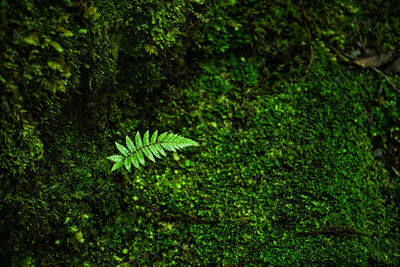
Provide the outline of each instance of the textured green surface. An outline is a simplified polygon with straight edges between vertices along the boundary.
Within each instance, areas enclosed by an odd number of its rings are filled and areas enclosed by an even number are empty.
[[[1,107],[0,262],[15,266],[100,265],[183,266],[347,265],[400,264],[399,202],[400,138],[400,113],[399,96],[383,77],[372,71],[344,64],[332,48],[345,52],[360,48],[356,23],[366,45],[382,52],[399,48],[399,6],[391,5],[391,1],[304,1],[304,5],[289,1],[154,1],[58,1],[4,1],[0,3],[0,65]],[[126,143],[125,137],[149,130],[175,133],[197,141],[201,146],[176,152],[129,174],[126,170],[110,173],[111,163],[105,158],[115,152],[114,142]],[[387,74],[393,84],[400,88],[399,76]]]

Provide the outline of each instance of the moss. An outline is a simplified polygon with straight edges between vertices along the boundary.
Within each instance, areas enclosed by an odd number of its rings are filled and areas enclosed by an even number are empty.
[[[0,261],[10,265],[115,265],[119,264],[168,265],[298,265],[338,263],[344,265],[399,264],[398,204],[399,120],[398,96],[387,83],[373,72],[354,69],[335,63],[333,47],[345,52],[355,48],[359,39],[354,17],[368,47],[374,46],[381,51],[394,48],[398,42],[396,8],[387,1],[354,1],[312,2],[276,1],[267,5],[259,1],[135,1],[65,1],[54,4],[47,1],[3,1],[1,5],[0,46],[0,83],[6,89],[1,91],[1,150]],[[129,175],[125,172],[111,175],[105,156],[113,153],[113,141],[146,129],[175,132],[200,142],[201,148],[176,154]],[[98,193],[94,189],[111,177],[110,182]],[[390,77],[395,85],[400,81],[395,77]]]

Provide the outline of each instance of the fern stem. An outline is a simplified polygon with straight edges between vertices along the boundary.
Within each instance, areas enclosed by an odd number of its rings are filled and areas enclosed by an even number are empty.
[[[108,182],[111,178],[111,176],[109,176],[101,185],[96,188],[95,192],[97,192],[101,191],[101,190],[105,185],[105,184],[109,183]]]
[[[147,147],[149,147],[153,145],[159,144],[168,143],[167,141],[158,141],[160,142],[150,143],[148,145],[140,147],[141,148],[137,149],[133,152],[129,154],[129,156],[136,153],[137,152]]]

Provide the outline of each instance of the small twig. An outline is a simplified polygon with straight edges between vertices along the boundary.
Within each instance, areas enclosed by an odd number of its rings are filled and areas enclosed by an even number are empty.
[[[309,33],[308,39],[309,39],[310,55],[310,60],[307,66],[307,69],[304,75],[304,77],[306,77],[308,73],[311,68],[313,61],[313,47],[311,37],[311,33]]]
[[[112,176],[109,176],[99,187],[98,186],[94,192],[98,192],[102,190],[101,189],[106,185],[104,184],[107,184],[109,180],[110,180]]]
[[[400,179],[400,172],[392,166],[391,167],[392,169],[395,173],[397,177],[398,176]]]
[[[349,60],[349,56],[347,54],[346,56],[337,49],[328,43],[327,42],[328,47],[334,51],[340,58],[346,62],[350,61]]]
[[[321,230],[306,232],[299,232],[295,234],[305,236],[330,235],[334,235],[344,237],[369,236],[367,234],[361,233],[352,229],[345,228],[345,229],[340,228],[336,227],[328,227],[328,228]],[[244,266],[252,262],[254,260],[248,258],[261,249],[269,242],[267,241],[260,244],[254,248],[249,252],[247,254],[243,259],[247,259],[249,260],[243,261],[241,261],[235,264],[229,265],[229,267]]]
[[[174,100],[173,101],[171,97],[171,101],[178,110],[183,113],[190,116],[190,113],[189,113],[180,107],[179,106]]]
[[[310,69],[313,61],[313,47],[311,38],[311,34],[309,34],[309,35],[308,39],[309,37],[310,51],[310,59],[309,63],[307,67],[308,67],[308,71]]]
[[[140,253],[141,253],[146,242],[143,242],[138,254],[136,257],[126,262],[122,263],[122,265],[125,265],[130,263],[136,260],[141,256]]]
[[[185,216],[173,215],[165,215],[160,218],[162,220],[179,220],[184,222],[193,223],[207,224],[214,225],[218,223],[217,221],[206,220],[184,212],[177,212],[183,215]]]
[[[112,262],[108,256],[103,252],[99,246],[98,244],[97,247],[100,252],[105,258],[108,262],[109,262],[110,266],[114,266],[112,263]]]
[[[39,234],[42,235],[40,228],[39,222],[37,214],[35,207],[35,203],[32,197],[32,206],[34,213],[37,226]]]
[[[248,88],[248,89],[244,94],[245,84],[244,73],[242,65],[240,61],[240,58],[239,61],[239,68],[241,77],[242,93],[243,91],[242,98],[241,108],[242,110],[245,102],[245,100],[247,96],[250,91],[250,88]]]
[[[269,241],[265,241],[254,248],[249,252],[247,254],[243,259],[247,259],[248,258],[255,253],[262,249],[268,242]],[[246,261],[241,261],[231,265],[228,265],[228,267],[244,266],[252,262],[253,260],[254,259],[250,259]]]
[[[239,68],[241,77],[242,89],[243,90],[245,86],[244,72],[243,69],[242,65],[240,61],[240,58],[239,61]]]
[[[391,85],[394,90],[400,94],[400,90],[393,84],[387,75],[386,75],[378,69],[374,67],[370,67],[379,74],[383,76],[387,82]]]
[[[308,73],[311,68],[313,61],[313,48],[311,35],[311,31],[310,31],[306,21],[308,20],[308,18],[305,10],[304,3],[305,2],[301,1],[301,4],[303,16],[303,21],[305,28],[308,33],[308,39],[310,51],[310,58],[309,62],[307,66],[307,69],[304,75],[304,79],[306,77]]]
[[[349,228],[329,227],[328,228],[321,230],[306,232],[299,232],[295,234],[299,235],[308,236],[327,235],[332,235],[344,237],[351,237],[364,236],[368,236],[367,234],[361,233],[355,230]]]
[[[92,88],[92,78],[90,78],[89,81],[89,88],[92,92],[93,89]]]
[[[241,111],[243,111],[244,105],[249,94],[251,90],[250,86],[244,93],[244,91],[246,87],[246,85],[244,76],[244,72],[243,67],[239,58],[239,68],[241,77],[242,93],[242,101],[240,107]],[[241,116],[241,120],[243,127],[245,124],[245,116]]]
[[[364,53],[366,53],[366,49],[365,44],[363,40],[362,35],[361,35],[358,23],[356,17],[354,17],[354,20],[357,32],[358,33],[361,44],[364,51]]]
[[[168,209],[163,209],[162,210],[160,206],[157,206],[153,207],[149,207],[152,212],[158,214],[162,213],[165,214],[167,210],[170,212],[178,213],[179,215],[171,214],[158,217],[162,220],[178,220],[191,223],[198,223],[209,224],[213,225],[218,223],[219,221],[217,220],[215,221],[203,219],[189,213],[185,211],[171,211],[171,209],[167,208]]]

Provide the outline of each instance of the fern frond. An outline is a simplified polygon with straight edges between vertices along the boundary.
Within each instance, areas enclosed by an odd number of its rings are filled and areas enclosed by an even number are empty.
[[[129,137],[130,136],[126,136],[126,144],[130,152],[132,153],[136,150],[135,146],[133,142]]]
[[[106,158],[114,162],[119,162],[124,160],[124,157],[120,155],[113,155]]]
[[[151,136],[148,130],[141,138],[139,131],[135,134],[135,142],[128,136],[126,136],[126,147],[123,145],[116,142],[115,143],[120,155],[113,155],[106,158],[114,162],[115,162],[111,170],[112,171],[116,170],[124,166],[130,172],[132,164],[136,168],[140,168],[140,164],[145,166],[145,157],[155,162],[155,158],[161,158],[162,156],[166,156],[165,150],[174,152],[189,146],[200,146],[197,142],[176,134],[166,132],[159,135],[157,130]]]
[[[117,148],[122,155],[127,156],[129,153],[128,149],[124,146],[116,142],[115,143]]]
[[[113,166],[111,170],[111,172],[118,169],[124,165],[124,162],[122,161],[120,162],[116,162]]]

